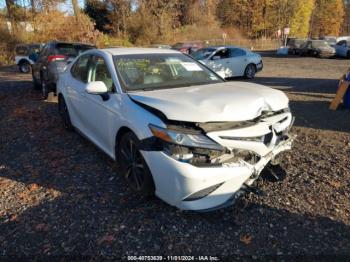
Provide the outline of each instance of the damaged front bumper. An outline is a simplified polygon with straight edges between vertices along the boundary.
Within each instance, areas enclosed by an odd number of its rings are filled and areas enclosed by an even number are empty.
[[[285,139],[274,146],[270,152],[260,158],[257,162],[252,164],[242,160],[229,163],[224,163],[219,166],[214,165],[201,167],[186,163],[176,160],[167,154],[161,151],[142,151],[143,155],[153,175],[156,187],[156,195],[168,203],[181,209],[186,210],[207,211],[224,207],[233,203],[244,191],[245,185],[251,185],[259,176],[264,167],[272,160],[274,160],[280,153],[290,149],[295,136],[291,135],[286,135]]]

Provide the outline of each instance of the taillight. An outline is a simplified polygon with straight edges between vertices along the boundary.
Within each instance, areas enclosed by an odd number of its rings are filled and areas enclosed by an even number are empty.
[[[66,56],[62,55],[51,55],[53,56],[48,56],[48,61],[49,63],[54,61],[58,61],[65,60],[66,58]]]
[[[188,54],[188,49],[186,48],[182,48],[181,47],[180,52]]]

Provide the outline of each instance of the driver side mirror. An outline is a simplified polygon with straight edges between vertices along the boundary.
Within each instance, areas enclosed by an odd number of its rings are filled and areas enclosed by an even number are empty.
[[[96,81],[88,83],[85,89],[85,90],[88,94],[95,95],[99,95],[102,97],[103,101],[105,101],[109,99],[109,96],[107,87],[104,82],[100,81]]]
[[[214,56],[213,55],[212,60],[218,60],[222,58],[219,56]]]

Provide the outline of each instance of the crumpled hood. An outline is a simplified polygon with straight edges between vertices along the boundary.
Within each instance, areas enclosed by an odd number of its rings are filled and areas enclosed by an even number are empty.
[[[199,122],[203,123],[208,122],[242,121],[254,119],[260,115],[262,111],[277,111],[288,107],[288,98],[283,92],[265,86],[252,83],[242,82],[224,82],[224,83],[178,88],[149,91],[132,92],[128,95],[134,100],[154,108],[162,112],[170,120],[174,120],[190,122]]]

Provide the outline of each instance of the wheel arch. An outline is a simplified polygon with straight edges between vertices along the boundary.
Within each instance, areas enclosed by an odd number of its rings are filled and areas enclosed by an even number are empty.
[[[24,63],[32,64],[30,62],[30,61],[24,58],[22,58],[18,61],[18,65],[20,65]]]
[[[126,126],[123,126],[119,128],[116,134],[115,138],[114,155],[115,160],[117,160],[117,157],[116,150],[123,135],[129,132],[131,132],[135,134],[136,136],[137,138],[137,136],[130,128]]]

